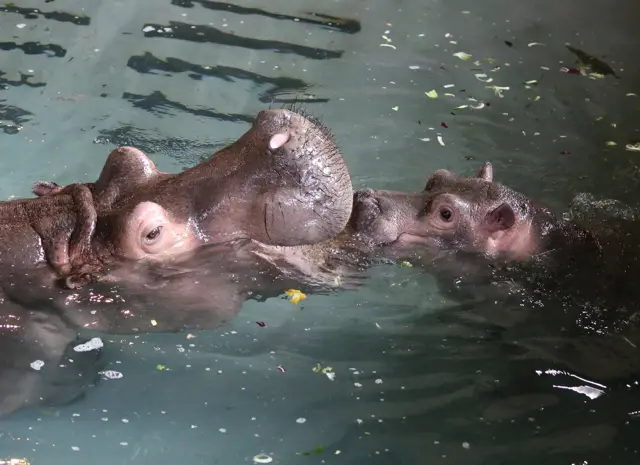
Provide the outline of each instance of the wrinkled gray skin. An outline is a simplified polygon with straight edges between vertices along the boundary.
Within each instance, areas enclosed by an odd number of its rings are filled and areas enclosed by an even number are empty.
[[[5,301],[0,307],[0,351],[3,355],[0,367],[0,415],[36,403],[61,403],[77,397],[91,380],[83,364],[71,365],[64,380],[69,386],[59,386],[56,377],[67,373],[54,368],[65,360],[76,344],[76,331],[83,328],[116,333],[179,330],[189,328],[210,329],[230,320],[256,288],[271,292],[271,280],[266,278],[273,268],[240,245],[291,247],[327,240],[345,227],[351,210],[353,196],[350,178],[343,160],[328,130],[300,112],[285,110],[260,111],[250,130],[233,144],[214,155],[210,160],[179,174],[161,173],[141,151],[126,146],[110,153],[98,181],[85,185],[91,194],[97,218],[88,250],[94,254],[85,261],[98,269],[97,276],[105,281],[96,290],[80,289],[74,295],[47,285],[54,278],[50,267],[34,266],[12,274],[6,270],[0,283]],[[30,199],[32,203],[74,206],[68,201],[75,187],[40,181],[33,190],[41,199]],[[125,297],[97,301],[97,292],[120,293],[111,284],[117,282]],[[47,370],[32,370],[30,362],[43,359]],[[266,285],[252,277],[263,269]],[[90,360],[96,356],[88,353],[77,358]],[[204,246],[211,247],[209,252],[199,249]],[[282,293],[281,284],[274,295]]]

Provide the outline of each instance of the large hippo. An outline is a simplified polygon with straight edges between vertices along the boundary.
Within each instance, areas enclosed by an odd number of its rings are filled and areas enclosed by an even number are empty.
[[[0,351],[4,354],[0,368],[0,414],[45,401],[57,403],[74,399],[93,378],[84,363],[73,364],[69,359],[94,360],[100,350],[77,351],[82,345],[76,334],[79,328],[116,332],[145,331],[147,325],[171,332],[187,327],[212,328],[233,317],[253,285],[242,286],[241,280],[253,282],[254,263],[226,253],[236,249],[236,243],[248,242],[266,246],[293,247],[327,240],[343,229],[350,215],[353,195],[349,174],[340,153],[327,128],[298,110],[280,110],[261,111],[251,127],[239,140],[196,167],[177,174],[161,173],[141,151],[126,146],[117,149],[110,154],[97,182],[63,187],[47,182],[38,183],[33,191],[41,197],[0,203],[0,269]],[[96,293],[86,289],[83,295],[51,287],[52,270],[46,265],[56,265],[59,275],[65,276],[63,267],[71,260],[86,273],[72,276],[76,285],[88,276],[102,278],[108,267],[110,279],[123,280],[152,301],[126,302],[106,297],[102,301],[111,301],[103,311],[95,311]],[[186,300],[189,289],[200,295],[191,306]],[[201,245],[211,253],[192,254]],[[193,282],[198,276],[205,278],[203,287]],[[111,284],[99,283],[107,293]]]
[[[44,208],[40,203],[66,206],[71,204],[79,189],[93,199],[95,210],[88,229],[91,233],[90,247],[84,245],[82,257],[85,264],[96,268],[115,259],[132,259],[163,260],[206,243],[217,243],[240,239],[251,239],[267,245],[292,246],[317,243],[331,238],[345,227],[351,211],[352,189],[349,174],[339,151],[328,129],[301,111],[281,109],[261,111],[248,131],[236,142],[218,152],[207,161],[181,173],[173,174],[160,172],[146,155],[133,147],[120,147],[110,154],[98,180],[87,185],[75,184],[63,188],[51,182],[39,182],[33,190],[41,198],[22,201],[31,203],[24,209]],[[23,264],[28,265],[42,260],[41,248],[35,238],[27,244],[12,243],[12,249],[29,258]],[[49,240],[43,233],[40,240]]]

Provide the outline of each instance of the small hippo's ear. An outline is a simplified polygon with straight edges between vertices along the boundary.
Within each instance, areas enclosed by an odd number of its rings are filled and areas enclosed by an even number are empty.
[[[487,162],[485,162],[485,163],[478,173],[476,177],[482,179],[485,181],[489,182],[493,182],[493,169],[491,163]]]
[[[269,148],[272,150],[276,150],[280,148],[289,141],[290,135],[288,132],[281,132],[283,133],[278,133],[272,136],[269,141]]]
[[[510,205],[506,203],[504,203],[488,213],[485,218],[485,226],[490,233],[501,231],[511,228],[516,223],[516,216],[514,211]]]

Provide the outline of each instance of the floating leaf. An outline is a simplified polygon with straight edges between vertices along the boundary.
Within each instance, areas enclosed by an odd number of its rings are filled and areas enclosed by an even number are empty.
[[[502,91],[511,89],[507,86],[488,86],[486,87],[492,89],[497,96],[501,98],[503,97],[502,92]]]
[[[297,304],[299,303],[303,300],[307,299],[307,296],[299,290],[294,289],[290,289],[286,291],[285,290],[285,294],[289,296],[291,298],[289,299],[293,304]]]
[[[398,106],[394,106],[393,108],[392,106],[392,110],[396,111],[396,113],[399,109],[399,108]]]
[[[469,54],[464,52],[458,52],[453,54],[453,56],[455,56],[461,59],[461,60],[465,60],[465,61],[471,58],[473,56]]]
[[[433,99],[438,97],[438,94],[436,90],[432,90],[424,93],[428,96],[428,97]]]
[[[608,146],[616,146],[617,144],[616,142],[612,141],[607,141],[606,144]]]
[[[157,371],[164,371],[166,370],[166,366],[161,364],[158,364],[156,367]]]
[[[493,81],[493,78],[489,77],[485,74],[481,73],[478,73],[473,76],[477,77],[475,78],[482,82],[489,83]]]

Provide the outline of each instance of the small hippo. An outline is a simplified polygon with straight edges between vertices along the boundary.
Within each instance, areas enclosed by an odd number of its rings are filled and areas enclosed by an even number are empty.
[[[366,189],[356,192],[351,222],[355,231],[372,244],[394,248],[423,246],[430,248],[480,253],[508,260],[528,260],[538,254],[559,246],[564,242],[572,243],[590,238],[587,232],[574,224],[569,224],[558,219],[545,207],[537,204],[522,194],[503,185],[493,182],[493,169],[491,164],[486,162],[475,177],[463,177],[446,170],[437,170],[429,179],[423,191],[414,194]]]
[[[193,249],[199,245],[242,239],[251,239],[267,245],[292,246],[317,243],[331,238],[345,227],[351,211],[353,193],[349,173],[338,149],[328,129],[302,111],[294,108],[261,111],[250,129],[234,143],[218,152],[207,161],[181,173],[171,174],[160,172],[146,155],[132,147],[120,147],[110,154],[97,182],[84,185],[92,194],[98,214],[92,245],[96,263],[106,263],[114,258],[162,260]],[[70,187],[63,187],[51,182],[41,181],[34,186],[34,193],[44,199],[68,195]]]

